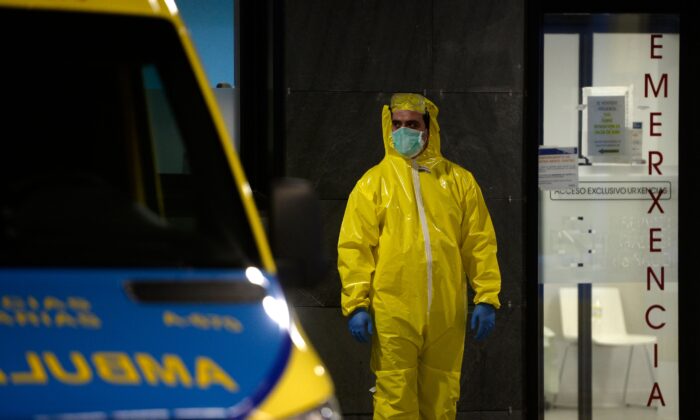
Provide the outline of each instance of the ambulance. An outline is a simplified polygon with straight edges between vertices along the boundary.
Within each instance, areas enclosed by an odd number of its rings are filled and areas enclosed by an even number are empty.
[[[289,179],[272,189],[270,209],[264,214],[258,211],[231,138],[173,0],[0,0],[0,419],[340,419],[331,376],[311,345],[285,295],[281,284],[309,285],[322,269],[317,202],[308,183]]]

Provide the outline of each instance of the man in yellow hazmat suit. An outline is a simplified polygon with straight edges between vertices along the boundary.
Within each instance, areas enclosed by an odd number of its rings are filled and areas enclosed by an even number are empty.
[[[474,301],[476,306],[470,322],[478,340],[486,337],[494,326],[501,280],[496,254],[497,247],[494,229],[480,189],[471,173],[446,159],[440,154],[440,129],[437,121],[438,109],[429,99],[417,94],[393,94],[390,105],[382,108],[382,124],[385,158],[361,177],[349,197],[338,241],[338,267],[342,283],[341,302],[343,314],[349,317],[349,330],[358,341],[372,341],[371,368],[376,377],[376,391],[374,395],[374,418],[437,419],[454,419],[460,392],[460,376],[467,319],[467,280],[475,292]]]

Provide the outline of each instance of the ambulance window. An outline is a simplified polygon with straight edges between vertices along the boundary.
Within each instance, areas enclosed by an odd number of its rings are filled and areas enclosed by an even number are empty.
[[[0,68],[0,232],[0,266],[245,266],[259,263],[259,256],[242,203],[208,108],[175,28],[165,20],[81,13],[49,12],[3,9],[0,13],[0,37],[7,41],[3,43],[3,64]],[[24,31],[20,37],[11,28],[40,27],[42,31]]]
[[[162,84],[162,80],[155,65],[145,65],[142,69],[142,78],[146,107],[146,120],[149,130],[152,148],[152,168],[155,186],[152,190],[153,197],[149,200],[154,210],[174,224],[186,229],[195,229],[196,218],[192,208],[187,199],[180,200],[178,190],[182,191],[185,187],[183,180],[189,176],[190,172],[186,149],[174,115]]]

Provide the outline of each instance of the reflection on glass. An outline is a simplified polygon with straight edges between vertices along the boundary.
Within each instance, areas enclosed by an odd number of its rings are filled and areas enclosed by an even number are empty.
[[[545,419],[578,419],[579,375],[590,375],[592,386],[593,418],[628,419],[678,419],[678,306],[677,245],[678,159],[679,36],[677,16],[641,15],[558,15],[545,18],[542,111],[543,145],[552,148],[576,147],[579,155],[577,187],[540,190],[540,281],[543,285]],[[592,284],[590,331],[592,354],[590,369],[579,371],[578,356],[579,328],[578,284]]]

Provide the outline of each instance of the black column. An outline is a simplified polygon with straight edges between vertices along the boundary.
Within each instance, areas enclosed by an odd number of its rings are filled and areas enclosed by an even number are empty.
[[[284,107],[284,2],[269,0],[246,1],[238,0],[236,6],[237,37],[235,42],[238,49],[236,66],[237,74],[237,86],[240,90],[240,105],[241,159],[257,203],[263,210],[266,208],[271,179],[284,174],[284,128],[285,124]]]
[[[592,351],[591,306],[592,284],[578,284],[578,396],[579,420],[592,420]]]
[[[700,363],[698,359],[700,348],[697,338],[697,298],[700,294],[700,288],[697,279],[697,239],[700,235],[697,211],[697,207],[688,196],[693,193],[679,195],[678,226],[678,234],[679,324],[679,418],[684,419],[697,417],[697,391],[700,387]],[[679,185],[684,185],[697,179],[697,162],[700,152],[697,140],[700,135],[700,126],[696,121],[700,111],[700,105],[697,99],[700,95],[700,82],[698,78],[700,66],[696,58],[697,46],[700,42],[700,26],[697,19],[698,15],[691,2],[684,2],[681,12],[680,45],[680,84],[681,88],[679,102]]]

